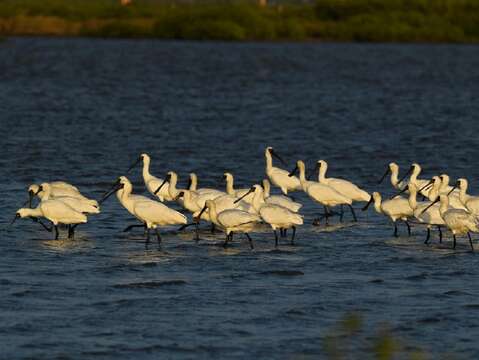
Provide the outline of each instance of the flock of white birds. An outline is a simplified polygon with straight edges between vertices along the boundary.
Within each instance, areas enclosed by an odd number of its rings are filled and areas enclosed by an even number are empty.
[[[468,235],[470,246],[474,250],[470,232],[479,232],[479,197],[467,195],[468,183],[466,179],[459,179],[454,186],[449,186],[449,177],[445,174],[428,179],[418,179],[422,168],[417,164],[413,164],[407,173],[399,180],[399,166],[391,162],[380,183],[390,174],[391,183],[397,193],[391,198],[384,201],[378,192],[370,194],[348,180],[326,177],[328,164],[323,160],[318,161],[314,171],[319,173],[317,181],[308,179],[304,162],[299,160],[292,172],[273,166],[273,156],[285,164],[272,147],[266,147],[265,154],[267,179],[246,189],[234,189],[234,176],[230,173],[223,174],[227,189],[199,188],[197,176],[191,172],[188,189],[177,189],[178,174],[170,170],[164,180],[150,174],[150,157],[146,154],[141,154],[137,161],[128,169],[127,174],[139,164],[143,165],[142,175],[146,187],[154,198],[133,194],[133,186],[126,176],[121,176],[99,201],[88,199],[73,185],[60,181],[30,185],[28,206],[18,210],[12,223],[18,218],[30,218],[39,223],[48,231],[55,231],[55,240],[59,237],[58,225],[62,224],[68,227],[68,238],[73,238],[76,226],[87,222],[89,215],[100,213],[100,205],[114,193],[125,209],[140,222],[126,227],[125,232],[137,227],[144,228],[147,241],[150,242],[150,231],[155,231],[159,244],[162,240],[158,228],[163,226],[182,225],[181,229],[191,225],[196,226],[196,239],[198,240],[198,223],[203,220],[212,224],[213,229],[220,230],[226,234],[225,247],[232,241],[234,233],[244,233],[252,249],[254,244],[249,234],[255,231],[259,224],[268,224],[274,232],[276,247],[279,241],[277,229],[284,238],[288,229],[293,231],[290,242],[294,242],[296,227],[303,224],[303,216],[298,213],[302,205],[286,195],[294,191],[304,191],[314,202],[323,206],[325,212],[315,221],[316,225],[334,215],[339,215],[341,222],[343,217],[343,206],[349,207],[353,218],[357,221],[352,203],[366,202],[365,211],[371,203],[377,212],[389,218],[394,226],[394,235],[398,236],[397,221],[401,220],[406,224],[410,235],[410,222],[424,224],[427,229],[426,244],[430,239],[430,229],[435,226],[439,231],[439,238],[442,242],[442,227],[451,230],[456,248],[456,235]],[[176,201],[193,216],[193,223],[188,223],[186,216],[163,203]],[[280,188],[283,195],[270,195],[270,183]],[[39,200],[37,207],[32,209],[32,202],[35,195]],[[330,208],[340,206],[340,212],[334,212]],[[42,222],[41,217],[49,220],[51,225]],[[417,200],[417,194],[423,195],[422,201]]]

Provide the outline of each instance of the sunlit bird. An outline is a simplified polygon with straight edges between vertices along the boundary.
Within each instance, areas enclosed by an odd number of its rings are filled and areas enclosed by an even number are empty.
[[[265,151],[266,167],[266,174],[274,185],[280,188],[283,194],[287,195],[289,191],[294,191],[301,190],[301,185],[299,179],[295,176],[289,176],[289,172],[285,170],[273,166],[272,161],[273,156],[280,160],[283,165],[287,165],[286,164],[283,159],[274,151],[272,147],[267,147]]]
[[[162,201],[173,201],[173,198],[169,194],[168,185],[162,187],[160,191],[157,193],[154,192],[160,187],[164,180],[160,178],[153,176],[150,172],[150,167],[151,159],[149,155],[143,152],[139,157],[127,170],[127,174],[140,163],[143,162],[142,174],[145,185],[148,191]]]
[[[199,215],[200,217],[206,209],[208,209],[211,221],[221,230],[226,233],[226,239],[224,243],[225,248],[229,242],[233,240],[233,233],[244,233],[250,244],[251,249],[254,249],[253,241],[248,233],[254,229],[261,220],[259,216],[240,209],[228,209],[218,212],[215,201],[211,200],[207,200],[204,207]]]
[[[27,208],[22,208],[17,211],[16,216],[13,222],[18,218],[30,217],[35,218],[43,217],[52,222],[55,233],[55,241],[59,236],[58,225],[61,224],[68,225],[68,237],[73,239],[75,227],[79,224],[86,223],[87,219],[86,215],[74,209],[66,203],[60,200],[50,198],[51,194],[51,189],[48,183],[43,183],[40,187],[40,191],[43,192],[42,196],[42,200],[37,207],[33,209]],[[50,232],[52,230],[47,228]]]
[[[298,212],[301,208],[302,204],[294,201],[290,198],[284,195],[270,195],[270,183],[268,179],[264,179],[262,182],[263,190],[263,194],[264,202],[268,204],[274,204],[282,206],[294,212]]]
[[[119,196],[121,204],[133,215],[144,224],[147,230],[147,242],[149,242],[150,236],[150,230],[155,230],[159,244],[161,242],[161,236],[157,227],[172,225],[185,224],[187,223],[187,217],[175,210],[171,209],[162,203],[143,196],[136,195],[132,195],[133,188],[131,183],[126,177],[121,176],[118,180],[115,186],[109,193],[104,196],[103,201],[105,200],[114,193],[121,190],[121,192]]]
[[[479,232],[479,221],[476,216],[463,209],[457,209],[449,207],[449,199],[447,195],[442,194],[439,198],[434,201],[430,206],[433,206],[435,203],[440,202],[440,206],[439,210],[442,217],[446,225],[453,234],[453,248],[457,247],[456,246],[456,235],[462,235],[467,234],[472,251],[474,251],[474,249],[470,232]],[[428,210],[427,207],[424,211]]]
[[[329,208],[340,205],[348,205],[356,221],[355,213],[351,206],[352,200],[343,195],[328,185],[313,181],[306,180],[306,174],[304,161],[298,160],[295,168],[289,175],[294,175],[299,169],[299,175],[300,183],[304,192],[314,201],[324,206],[325,213],[319,220],[323,217],[326,217],[326,221],[333,214]]]
[[[303,217],[300,215],[282,206],[277,204],[264,202],[263,188],[259,185],[255,184],[249,191],[254,196],[252,204],[255,208],[263,221],[272,227],[275,237],[275,246],[278,246],[278,235],[276,230],[279,229],[282,235],[288,229],[292,228],[293,232],[291,242],[293,245],[296,232],[296,226],[303,225]],[[247,196],[248,194],[242,195]]]
[[[397,220],[402,220],[407,226],[408,231],[408,235],[411,235],[411,231],[408,219],[414,215],[413,210],[409,204],[409,200],[403,197],[397,196],[392,199],[383,201],[381,196],[379,192],[373,192],[371,199],[366,205],[363,209],[363,211],[367,210],[370,204],[374,203],[374,207],[377,213],[382,214],[390,218],[393,223],[394,227],[394,236],[398,237]]]

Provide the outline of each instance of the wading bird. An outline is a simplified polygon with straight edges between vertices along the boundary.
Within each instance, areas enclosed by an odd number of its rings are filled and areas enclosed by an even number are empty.
[[[174,210],[159,202],[140,195],[132,195],[132,184],[126,177],[121,176],[111,191],[103,197],[102,202],[114,193],[121,190],[121,193],[116,197],[119,197],[121,204],[134,216],[143,223],[147,233],[147,244],[150,239],[150,230],[155,230],[159,244],[161,241],[161,236],[157,227],[172,225],[182,225],[187,223],[186,216]]]
[[[160,186],[163,182],[163,179],[151,175],[150,170],[150,165],[151,159],[149,155],[143,152],[139,157],[127,170],[127,174],[141,162],[143,162],[142,174],[145,185],[148,191],[162,201],[172,201],[173,199],[169,194],[168,189],[168,185],[164,186],[158,193],[154,193]]]
[[[272,147],[267,147],[265,151],[266,167],[266,173],[270,180],[273,184],[280,188],[283,194],[287,195],[289,191],[294,191],[301,190],[301,185],[299,179],[295,176],[289,176],[289,172],[285,170],[273,166],[272,161],[273,156],[280,160],[285,166],[286,164],[282,158],[274,151]]]
[[[389,200],[382,201],[381,195],[377,192],[373,192],[371,199],[362,210],[366,211],[370,204],[374,203],[374,207],[377,213],[382,214],[390,218],[393,223],[394,227],[394,236],[398,237],[398,232],[396,220],[401,220],[407,225],[408,235],[411,235],[411,231],[408,219],[413,216],[413,210],[409,204],[408,199],[403,198],[399,196]]]
[[[248,233],[255,228],[255,226],[262,220],[258,215],[249,213],[249,212],[238,209],[228,209],[218,212],[215,201],[211,200],[207,200],[204,207],[200,213],[199,218],[208,209],[211,221],[221,230],[226,233],[226,239],[224,243],[225,248],[229,242],[233,240],[233,235],[235,232],[244,233],[250,244],[251,249],[254,249],[253,241]]]
[[[252,204],[255,209],[265,223],[269,224],[273,230],[275,237],[275,246],[278,247],[278,236],[276,230],[279,229],[281,235],[285,234],[287,229],[292,228],[293,232],[291,240],[291,244],[294,244],[294,242],[296,231],[296,226],[303,224],[303,217],[300,215],[280,205],[272,203],[267,203],[263,201],[264,198],[262,186],[255,184],[248,192],[254,196]],[[237,199],[241,201],[241,198]],[[248,194],[242,195],[247,196]]]
[[[467,233],[472,252],[474,249],[470,232],[479,232],[479,221],[476,216],[463,209],[449,208],[449,200],[448,196],[443,194],[430,205],[431,208],[435,203],[440,202],[440,206],[439,211],[446,225],[453,234],[453,248],[456,249],[456,235],[463,235]],[[427,207],[424,211],[428,211]]]
[[[348,205],[355,220],[356,218],[354,211],[351,205],[352,204],[352,200],[341,194],[331,187],[327,185],[318,182],[306,180],[306,174],[304,161],[298,160],[295,168],[290,174],[292,177],[299,169],[299,175],[300,183],[304,192],[312,199],[324,206],[325,214],[318,219],[318,223],[324,216],[326,219],[326,223],[328,223],[328,217],[333,215],[329,208],[340,205]]]
[[[55,233],[55,241],[59,236],[58,225],[63,224],[68,225],[68,238],[73,238],[75,229],[78,224],[86,223],[87,219],[86,215],[74,209],[63,201],[50,198],[51,194],[51,187],[46,183],[39,186],[41,193],[43,191],[42,200],[37,207],[33,209],[27,208],[22,208],[17,211],[16,216],[13,222],[18,218],[30,217],[35,218],[43,217],[52,222]],[[52,231],[43,224],[42,224],[47,230]]]

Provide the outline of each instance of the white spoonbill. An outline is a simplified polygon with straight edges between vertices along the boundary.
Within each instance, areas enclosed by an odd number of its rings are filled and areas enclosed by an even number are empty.
[[[273,149],[272,147],[267,147],[265,151],[266,167],[266,173],[272,183],[280,188],[283,194],[287,195],[288,191],[292,191],[301,190],[301,185],[299,179],[295,176],[289,176],[289,172],[285,170],[281,169],[277,167],[273,167],[272,162],[272,156],[274,156],[278,159],[285,165],[286,165],[284,161]]]
[[[318,182],[306,180],[305,169],[305,165],[303,161],[299,160],[298,159],[296,167],[289,175],[293,175],[299,169],[299,175],[300,183],[304,192],[312,199],[324,206],[325,213],[323,217],[326,217],[326,223],[331,214],[329,207],[333,207],[339,205],[348,205],[356,221],[354,210],[351,205],[353,201],[329,186]]]
[[[294,244],[294,242],[296,231],[296,225],[303,225],[303,217],[295,212],[292,211],[287,208],[277,204],[271,203],[267,203],[263,201],[264,197],[263,190],[260,185],[255,185],[248,191],[254,195],[252,205],[253,205],[264,222],[270,225],[273,230],[275,237],[275,246],[278,247],[278,236],[276,230],[279,229],[281,234],[285,233],[287,229],[292,228],[293,232],[291,240],[291,244]]]
[[[477,216],[479,215],[479,196],[475,196],[469,195],[467,193],[468,187],[468,183],[467,179],[461,178],[457,180],[457,185],[459,189],[459,198],[462,204],[466,207],[468,211]]]
[[[227,193],[224,192],[213,188],[197,188],[198,180],[197,175],[194,173],[190,173],[189,181],[188,185],[188,189],[197,193],[198,194],[211,193],[215,193],[219,195],[223,195]]]
[[[146,187],[148,191],[162,201],[172,201],[173,199],[169,194],[168,189],[168,185],[162,188],[159,192],[155,194],[155,192],[160,186],[163,182],[163,179],[153,176],[150,172],[150,165],[151,159],[149,155],[143,152],[136,161],[131,165],[127,171],[128,173],[141,162],[143,162],[142,176]]]
[[[399,196],[389,200],[383,201],[381,195],[377,192],[373,192],[371,199],[362,210],[364,211],[368,208],[371,203],[374,203],[374,207],[377,213],[382,214],[390,218],[394,225],[394,236],[397,237],[398,235],[398,231],[396,221],[400,219],[400,220],[404,221],[407,226],[408,230],[408,235],[411,235],[411,231],[410,226],[407,219],[413,216],[413,210],[409,204],[408,199],[403,198]]]
[[[69,225],[68,238],[74,238],[74,229],[79,224],[87,222],[87,216],[74,209],[67,204],[59,200],[54,199],[50,199],[50,188],[47,183],[41,185],[48,185],[42,190],[44,194],[42,200],[37,207],[33,209],[25,208],[19,209],[13,222],[18,218],[31,217],[36,218],[43,217],[52,222],[55,233],[55,240],[58,239],[59,234],[58,229],[59,224]]]
[[[371,199],[371,195],[365,191],[359,188],[358,186],[351,182],[340,178],[327,178],[326,175],[328,167],[328,163],[323,160],[318,160],[317,165],[319,172],[318,181],[327,185],[331,187],[340,193],[349,198],[354,202],[367,202]]]
[[[119,190],[123,190],[119,196],[121,204],[132,214],[139,220],[144,223],[147,230],[147,242],[149,242],[150,234],[150,230],[154,229],[159,243],[161,243],[161,237],[157,227],[172,225],[186,224],[187,222],[186,216],[174,210],[167,207],[166,205],[143,196],[136,195],[132,195],[132,184],[126,177],[122,176],[118,179],[116,186],[110,191],[110,193],[104,196],[103,201],[107,199],[111,195]]]
[[[263,190],[264,202],[271,204],[276,204],[284,207],[294,212],[298,212],[302,206],[302,204],[294,201],[290,198],[286,196],[282,195],[270,195],[270,184],[269,180],[265,179],[262,182]]]
[[[410,174],[409,181],[408,183],[412,183],[416,185],[419,190],[423,189],[430,181],[431,180],[425,179],[418,179],[418,177],[421,173],[422,169],[420,165],[416,163],[413,163],[410,168],[407,174]],[[424,196],[428,196],[427,191],[421,191],[421,192]]]
[[[425,224],[427,228],[427,234],[425,244],[429,243],[430,235],[430,230],[432,226],[436,226],[439,232],[439,237],[441,243],[442,241],[442,233],[441,226],[445,226],[444,220],[443,220],[439,211],[439,203],[431,207],[432,201],[427,201],[417,202],[417,194],[419,190],[416,184],[412,183],[408,183],[409,195],[409,205],[413,210],[414,217],[421,223]],[[438,198],[438,191],[440,184],[440,179],[436,175],[432,188],[429,192],[429,194],[435,193],[433,201]]]
[[[59,200],[65,203],[75,210],[81,213],[88,214],[96,214],[100,213],[99,205],[92,205],[90,201],[88,201],[78,198],[67,196],[60,196],[54,197],[51,195],[52,191],[52,187],[50,183],[42,183],[40,186],[37,194],[41,201],[51,199]]]
[[[227,247],[228,242],[233,240],[233,233],[238,232],[245,234],[250,244],[251,249],[255,249],[252,240],[248,233],[255,228],[255,227],[261,220],[260,216],[238,209],[228,209],[221,212],[217,210],[215,201],[211,200],[207,200],[202,211],[203,213],[207,208],[212,222],[226,234],[226,239],[224,243],[224,247]],[[202,216],[201,212],[198,216]]]
[[[244,202],[251,204],[253,199],[253,194],[249,192],[250,188],[240,189],[234,189],[234,178],[232,174],[228,172],[225,172],[223,176],[224,181],[225,179],[226,185],[226,193],[232,196],[237,197],[241,197]],[[247,192],[248,196],[244,196]]]
[[[441,174],[440,177],[442,181],[439,191],[439,195],[448,195],[448,203],[450,207],[458,209],[466,210],[465,205],[461,202],[459,189],[457,189],[457,186],[449,186],[450,177],[446,174]]]
[[[89,204],[89,205],[98,207],[98,203],[96,200],[90,199],[81,194],[79,190],[74,186],[64,182],[57,182],[43,183],[44,184],[49,184],[50,188],[50,198],[63,197],[72,197]],[[41,185],[33,184],[28,187],[29,196],[30,208],[32,200],[35,195],[42,197],[42,191],[39,186]]]
[[[381,184],[384,180],[388,174],[391,174],[390,179],[391,184],[394,188],[399,190],[403,190],[407,184],[402,181],[407,175],[407,174],[402,177],[400,181],[399,176],[399,166],[394,162],[390,162],[386,171],[378,182],[378,184]]]
[[[438,199],[429,206],[432,206],[436,203],[440,201],[440,206],[439,210],[442,217],[446,225],[450,230],[453,234],[453,241],[454,239],[453,248],[457,247],[456,246],[456,235],[462,235],[467,234],[472,251],[474,251],[474,249],[470,232],[479,232],[479,221],[477,217],[467,211],[467,210],[451,208],[449,206],[449,199],[447,195],[441,195]],[[426,207],[425,211],[428,209]]]

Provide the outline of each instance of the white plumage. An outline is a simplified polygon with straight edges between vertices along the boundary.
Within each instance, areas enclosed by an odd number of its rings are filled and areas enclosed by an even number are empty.
[[[207,200],[204,207],[207,208],[209,212],[211,220],[218,228],[225,232],[227,238],[225,242],[225,247],[229,241],[232,240],[233,233],[238,232],[245,233],[250,243],[251,248],[254,248],[253,243],[248,233],[255,228],[255,227],[261,220],[260,216],[238,209],[229,209],[221,211],[217,210],[216,202],[212,200]]]
[[[270,184],[269,180],[265,179],[262,182],[263,190],[263,194],[264,202],[268,204],[274,204],[279,205],[288,209],[294,212],[298,212],[302,206],[302,204],[294,201],[290,198],[284,195],[270,195]]]
[[[345,204],[350,205],[352,204],[352,200],[341,194],[331,187],[327,185],[318,182],[306,180],[305,171],[305,165],[303,161],[299,160],[297,163],[297,169],[299,169],[300,176],[299,174],[300,183],[304,192],[312,199],[317,202],[326,207],[333,207],[339,205]]]
[[[414,215],[413,210],[409,204],[409,200],[405,198],[398,196],[394,198],[389,200],[383,201],[381,195],[377,192],[373,192],[371,199],[368,203],[363,210],[366,210],[370,203],[374,203],[374,207],[377,213],[382,214],[390,218],[394,225],[394,236],[397,236],[397,226],[396,221],[400,219],[405,222],[408,228],[408,232],[410,235],[410,227],[407,219]]]
[[[81,194],[77,187],[74,186],[65,182],[55,181],[56,182],[44,183],[42,184],[48,184],[50,188],[50,193],[49,195],[50,199],[61,197],[69,197],[77,199],[82,202],[89,204],[90,206],[99,207],[97,200],[89,199]],[[43,196],[43,192],[40,187],[40,186],[36,184],[31,184],[28,189],[30,197],[31,198],[36,195],[42,198]]]
[[[249,192],[250,188],[242,189],[234,189],[234,178],[232,174],[228,172],[225,172],[223,177],[226,183],[226,193],[229,195],[236,197],[242,197],[242,200],[249,204],[251,204],[251,203],[253,199],[253,194],[251,193],[245,196],[244,195]]]
[[[327,178],[326,175],[328,167],[327,162],[323,160],[319,160],[317,164],[318,164],[319,172],[318,181],[331,187],[338,192],[346,197],[350,198],[352,201],[361,202],[368,202],[371,198],[370,194],[363,190],[353,183],[349,181],[343,179],[337,178]]]
[[[279,158],[279,157],[274,151],[272,147],[267,147],[265,151],[266,167],[266,173],[272,183],[280,188],[283,194],[287,195],[289,191],[294,191],[301,190],[301,185],[299,179],[295,176],[289,176],[289,172],[285,170],[281,169],[277,167],[273,167],[272,162],[272,157],[273,155]]]
[[[161,186],[164,181],[163,179],[153,176],[150,172],[150,167],[151,159],[149,155],[145,153],[142,153],[135,163],[128,169],[127,173],[139,163],[143,162],[142,174],[145,185],[147,189],[152,195],[156,197],[162,201],[171,201],[173,200],[169,194],[168,189],[168,184],[165,184],[155,195],[155,191]]]
[[[162,226],[183,224],[187,224],[187,218],[182,214],[157,201],[152,200],[146,197],[138,195],[132,195],[132,183],[125,177],[123,176],[119,178],[117,192],[117,197],[119,198],[120,202],[126,209],[146,226],[148,233],[148,241],[149,239],[149,229],[155,229],[159,242],[161,242],[161,238],[157,228]]]
[[[479,232],[479,221],[476,216],[475,216],[466,210],[462,209],[449,208],[449,199],[447,195],[441,195],[436,201],[440,201],[440,206],[439,210],[442,217],[446,225],[453,234],[454,243],[453,246],[455,249],[456,245],[456,235],[462,235],[467,234],[468,236],[471,248],[474,252],[474,249],[471,237],[469,232]]]

